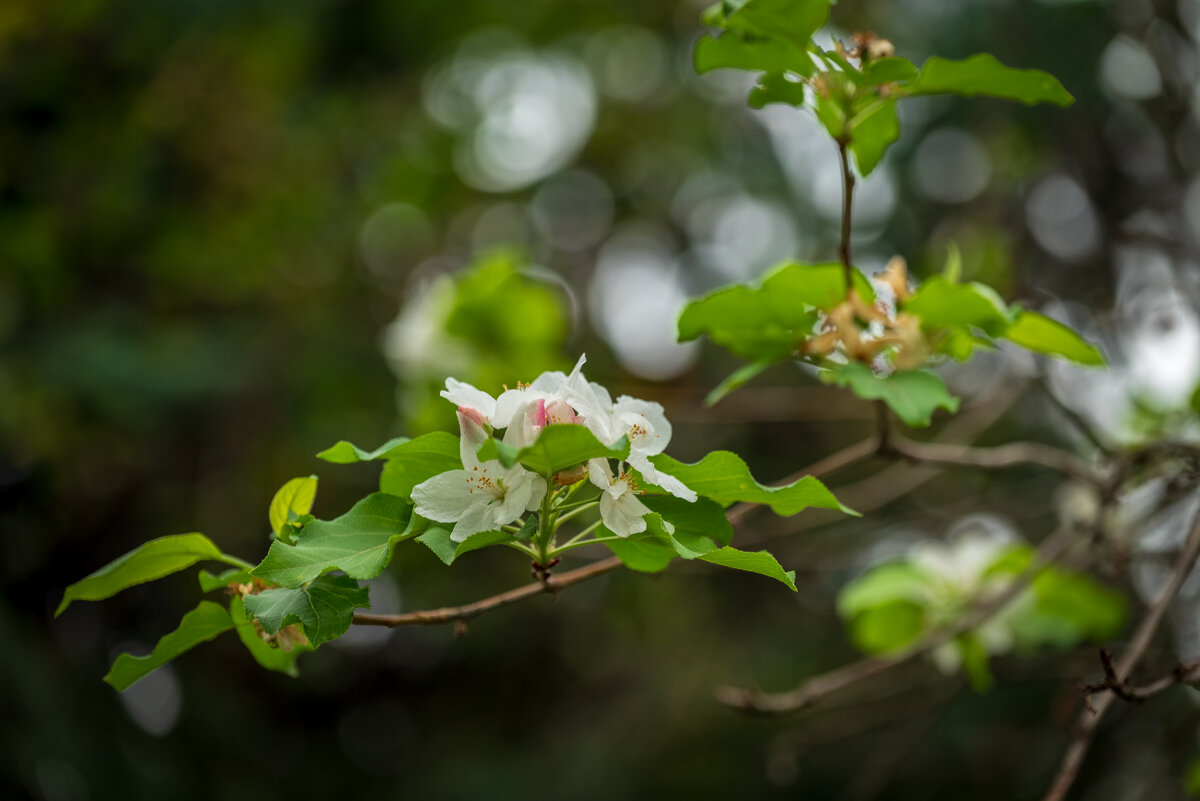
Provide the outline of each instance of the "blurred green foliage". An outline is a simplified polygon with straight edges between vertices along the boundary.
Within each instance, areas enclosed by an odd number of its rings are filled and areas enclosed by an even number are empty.
[[[335,517],[377,482],[376,468],[325,469],[311,454],[342,438],[370,444],[441,423],[409,403],[379,349],[380,334],[421,284],[431,258],[461,269],[498,238],[479,235],[472,222],[509,202],[524,210],[536,186],[499,196],[472,189],[454,170],[456,140],[424,111],[423,81],[466,35],[501,25],[531,44],[583,53],[593,38],[634,27],[663,45],[666,65],[656,90],[635,101],[604,93],[591,136],[574,162],[613,187],[615,224],[650,224],[689,258],[707,248],[682,199],[708,178],[718,200],[742,193],[779,204],[794,225],[800,258],[828,259],[835,236],[808,188],[795,190],[740,84],[724,103],[705,98],[721,79],[697,85],[687,58],[700,10],[686,4],[543,0],[514,4],[307,0],[297,3],[7,0],[0,8],[0,642],[4,747],[0,752],[0,797],[52,799],[342,795],[444,799],[708,797],[719,791],[749,798],[870,798],[863,776],[883,776],[886,799],[1033,797],[1062,740],[1052,712],[1059,697],[1058,662],[996,663],[999,682],[989,696],[958,696],[947,709],[887,698],[786,723],[743,720],[705,701],[714,685],[742,675],[773,688],[855,658],[832,608],[857,550],[878,540],[880,521],[789,536],[781,561],[798,567],[798,593],[727,571],[669,571],[656,580],[626,576],[482,620],[459,642],[447,631],[419,628],[311,654],[300,678],[264,673],[230,636],[187,656],[133,708],[97,680],[118,650],[147,645],[174,627],[196,589],[188,574],[50,619],[65,584],[161,533],[205,530],[224,551],[253,556],[267,544],[267,501],[287,478],[321,469],[320,516]],[[1148,25],[1097,4],[842,2],[834,10],[841,30],[873,29],[894,40],[902,54],[995,52],[1004,63],[1034,65],[1060,77],[1081,102],[1066,112],[928,100],[876,174],[891,174],[895,211],[861,249],[868,258],[928,252],[925,275],[941,270],[948,240],[963,247],[964,279],[989,282],[1010,299],[1058,289],[1084,304],[1104,303],[1111,289],[1102,253],[1065,266],[1037,250],[1024,225],[1020,193],[1051,167],[1064,164],[1089,188],[1107,230],[1146,200],[1179,195],[1130,175],[1104,132],[1118,105],[1095,79],[1100,52],[1121,31],[1141,38]],[[705,418],[698,399],[735,365],[714,355],[660,390],[673,415],[682,459],[738,438],[757,477],[785,476],[867,429],[850,406],[799,391],[757,418],[751,402]],[[1045,530],[1051,497],[1043,479],[1019,472],[985,481],[962,472],[910,493],[888,513],[890,522],[939,530],[944,515],[999,509],[1030,530]],[[1086,791],[1106,799],[1129,776],[1105,771],[1108,756],[1138,754],[1156,797],[1170,797],[1194,748],[1191,710],[1166,702],[1136,739],[1101,738]],[[969,203],[943,204],[914,189],[920,124],[959,127],[979,141],[993,163],[989,188]],[[526,580],[508,561],[468,554],[452,587],[435,555],[416,550],[395,568],[392,607],[419,608],[471,600]],[[619,369],[575,311],[570,325],[507,329],[507,337],[543,330],[526,363],[495,366],[481,353],[476,383],[490,390],[564,363],[551,334],[588,353],[597,379],[647,387]],[[387,203],[419,207],[430,228],[396,242],[382,268],[368,266],[358,245],[364,222]],[[501,236],[584,294],[597,250],[564,252],[518,227]],[[694,296],[729,278],[683,258],[682,277]],[[1172,137],[1186,106],[1161,102],[1148,120]],[[1054,433],[1034,411],[1030,429]]]

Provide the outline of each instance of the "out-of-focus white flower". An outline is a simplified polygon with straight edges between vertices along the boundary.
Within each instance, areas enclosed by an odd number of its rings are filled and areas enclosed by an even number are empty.
[[[626,537],[646,530],[647,526],[644,516],[651,511],[637,498],[638,490],[630,473],[626,471],[614,476],[607,459],[593,459],[588,462],[588,475],[591,482],[602,491],[599,502],[602,521],[607,528],[620,537]]]
[[[412,492],[415,513],[431,520],[455,524],[450,539],[459,543],[478,533],[497,529],[518,519],[525,511],[537,509],[547,490],[545,479],[518,465],[506,469],[496,460],[480,461],[476,454],[489,435],[477,414],[468,409],[460,409],[458,416],[461,436],[460,453],[464,469],[444,472],[417,485]]]

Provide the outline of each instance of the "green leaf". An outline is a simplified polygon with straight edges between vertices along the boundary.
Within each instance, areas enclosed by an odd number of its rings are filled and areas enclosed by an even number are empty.
[[[215,575],[207,570],[201,569],[198,574],[198,579],[202,592],[207,593],[215,590],[227,588],[231,583],[248,583],[251,579],[249,571],[242,568],[231,568]]]
[[[410,498],[413,487],[433,476],[448,471],[462,468],[459,441],[458,437],[445,432],[432,432],[394,446],[387,451],[387,459],[380,478],[380,491],[405,498]]]
[[[1120,594],[1105,588],[1088,575],[1052,568],[1040,572],[1033,584],[1037,613],[1050,616],[1069,624],[1076,632],[1075,640],[1103,641],[1118,635],[1124,626],[1127,612],[1125,600]],[[1063,643],[1071,646],[1074,642]]]
[[[724,287],[688,304],[678,320],[678,337],[680,341],[690,341],[706,334],[716,343],[745,358],[770,364],[792,357],[812,332],[818,320],[817,310],[828,310],[844,301],[847,295],[844,268],[838,263],[811,264],[785,263],[771,271],[759,286],[739,285]],[[860,295],[869,302],[873,301],[874,293],[868,280],[855,269],[853,280]]]
[[[864,86],[876,86],[887,83],[911,81],[917,77],[918,71],[914,64],[906,58],[898,57],[889,57],[870,62],[862,72],[857,82]]]
[[[803,75],[809,75],[813,69],[812,61],[806,55],[797,53],[793,47],[777,39],[727,31],[718,36],[705,34],[697,41],[693,54],[693,64],[698,75],[722,68],[732,68],[753,71],[775,72],[787,70]]]
[[[868,400],[883,400],[905,424],[911,427],[929,426],[934,411],[940,407],[952,413],[958,410],[959,399],[949,394],[941,378],[934,374],[922,370],[900,371],[885,378],[878,376],[867,366],[858,362],[850,362],[831,372],[837,385],[849,388],[856,396]]]
[[[628,438],[623,437],[610,446],[602,444],[589,429],[581,425],[556,424],[546,426],[532,444],[513,453],[511,448],[492,438],[483,444],[477,454],[481,461],[499,459],[503,465],[510,466],[514,461],[541,475],[547,476],[585,462],[593,458],[625,459],[629,454]]]
[[[842,505],[830,491],[815,477],[807,476],[782,487],[767,487],[755,481],[744,461],[735,454],[727,451],[715,451],[708,454],[699,462],[692,464],[682,463],[663,453],[652,457],[651,462],[661,471],[677,478],[701,496],[709,498],[724,507],[736,502],[762,503],[769,506],[777,515],[790,516],[810,507],[833,509],[857,516],[856,512]]]
[[[278,535],[284,524],[310,512],[315,499],[318,481],[314,474],[307,477],[294,478],[285,483],[276,493],[269,507],[269,520],[273,532]]]
[[[451,530],[438,526],[430,528],[415,539],[428,547],[445,565],[451,565],[457,558],[466,553],[487,547],[517,540],[514,535],[498,530],[480,532],[469,537],[459,544],[450,539]]]
[[[704,36],[697,43],[693,59],[699,73],[723,67],[769,71],[789,70],[805,76],[812,72],[813,64],[808,54],[811,37],[828,19],[830,0],[748,0],[740,4],[726,4],[719,11],[706,13],[702,18],[706,23],[724,28],[725,32],[718,37]]]
[[[225,607],[209,601],[202,601],[195,609],[184,615],[177,629],[161,638],[149,655],[139,658],[124,652],[118,656],[104,680],[119,691],[125,690],[135,682],[198,644],[211,640],[223,632],[234,628],[234,623]]]
[[[366,451],[347,441],[343,440],[317,454],[316,457],[335,464],[347,464],[390,457],[393,450],[399,446],[409,441],[408,437],[395,437],[372,451]]]
[[[635,571],[653,573],[662,572],[678,554],[668,537],[645,534],[607,541],[604,543],[621,561],[625,566]],[[604,536],[613,536],[611,532],[601,527]]]
[[[805,84],[790,79],[783,72],[767,72],[762,75],[757,83],[751,90],[749,96],[749,105],[759,110],[769,104],[776,103],[790,105],[796,107],[804,107],[806,100],[806,93]]]
[[[197,532],[163,537],[147,542],[65,589],[63,598],[55,613],[56,618],[75,600],[97,601],[105,599],[126,588],[167,576],[204,560],[221,561],[231,565],[244,566],[242,561],[224,554],[204,535]]]
[[[299,622],[313,647],[342,636],[351,625],[355,608],[370,606],[368,588],[359,586],[356,580],[343,576],[322,576],[299,588],[266,590],[256,595],[247,595],[244,600],[247,613],[257,618],[265,633],[276,634],[280,628]]]
[[[899,138],[900,128],[894,99],[874,102],[851,119],[849,126],[849,148],[854,157],[859,174],[866,177],[878,166],[887,150]]]
[[[713,406],[730,393],[743,386],[773,364],[769,362],[753,362],[740,368],[726,378],[706,396],[704,403],[707,408]]]
[[[849,627],[851,638],[857,648],[867,654],[873,655],[897,651],[915,642],[924,631],[925,612],[921,605],[905,600],[896,600],[868,608],[851,619]]]
[[[1068,327],[1050,318],[1035,312],[1021,311],[1012,325],[1004,332],[1003,336],[1013,342],[1035,352],[1061,357],[1088,366],[1103,366],[1107,363],[1100,351]]]
[[[904,601],[921,604],[928,600],[930,591],[930,578],[924,571],[907,561],[897,561],[879,565],[870,569],[844,587],[839,594],[837,601],[838,612],[845,619],[850,619],[874,607],[897,601]]]
[[[942,94],[955,94],[969,97],[984,95],[1017,101],[1030,105],[1046,102],[1066,107],[1075,101],[1056,78],[1044,72],[1028,69],[1016,69],[1005,66],[990,54],[978,54],[959,61],[932,56],[923,65],[918,76],[905,88],[905,94],[911,96]]]
[[[235,596],[230,599],[229,615],[236,627],[236,631],[242,643],[259,665],[271,671],[284,673],[292,677],[299,676],[295,663],[299,654],[312,650],[312,645],[302,646],[298,645],[289,651],[269,645],[259,634],[259,630],[248,616],[241,596]]]
[[[919,316],[924,329],[958,325],[973,326],[993,336],[1001,336],[1012,323],[1012,314],[1003,300],[993,289],[983,284],[973,282],[965,284],[954,283],[942,276],[934,276],[923,283],[903,305],[904,311]]]
[[[671,530],[663,528],[661,533],[669,535],[678,554],[687,560],[728,545],[732,538],[733,530],[723,507],[719,504],[707,498],[698,498],[694,503],[668,495],[646,495],[640,500],[663,521],[670,524]]]
[[[730,547],[724,547],[712,552],[701,555],[699,558],[710,563],[739,570],[760,574],[780,581],[792,590],[797,591],[794,571],[785,571],[772,554],[766,551],[746,552]]]
[[[376,492],[359,501],[345,514],[331,521],[315,520],[303,527],[293,546],[275,540],[261,564],[252,570],[253,575],[287,588],[298,587],[331,570],[341,570],[352,578],[362,580],[373,578],[380,574],[390,559],[394,544],[413,535],[415,517],[410,506],[396,496]]]

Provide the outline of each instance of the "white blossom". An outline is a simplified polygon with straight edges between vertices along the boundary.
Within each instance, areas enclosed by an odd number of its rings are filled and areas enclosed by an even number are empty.
[[[591,459],[588,464],[588,475],[591,482],[602,490],[599,502],[601,518],[605,526],[617,536],[624,537],[645,531],[647,526],[644,516],[652,511],[637,498],[638,491],[630,473],[626,471],[614,476],[607,459]]]
[[[537,509],[545,495],[547,488],[543,478],[517,464],[505,470],[498,460],[479,461],[476,453],[489,435],[472,409],[460,408],[458,416],[461,434],[460,453],[464,469],[441,473],[414,487],[412,494],[416,514],[434,521],[455,524],[451,534],[452,541],[461,542],[474,534],[497,529],[520,518],[524,512]]]

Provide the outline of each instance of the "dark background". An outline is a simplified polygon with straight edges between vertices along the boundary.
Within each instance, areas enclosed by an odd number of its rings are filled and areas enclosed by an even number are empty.
[[[1053,526],[1056,477],[1035,471],[943,474],[866,519],[798,530],[809,513],[781,524],[754,517],[744,543],[764,540],[801,581],[798,595],[762,578],[683,566],[654,578],[624,572],[480,618],[460,640],[446,627],[363,632],[302,659],[299,680],[260,671],[231,635],[199,648],[122,697],[99,680],[119,649],[149,647],[197,600],[191,571],[51,618],[64,586],[153,536],[200,529],[226,550],[255,561],[266,551],[266,503],[285,479],[319,471],[318,516],[337,516],[375,484],[371,467],[330,467],[311,455],[344,437],[367,447],[440,421],[413,410],[412,391],[431,377],[384,357],[380,333],[431,275],[460,269],[495,244],[516,246],[523,262],[558,274],[574,304],[554,365],[588,351],[590,378],[663,403],[677,430],[670,452],[685,459],[722,446],[740,451],[762,481],[787,474],[868,432],[869,409],[781,368],[709,411],[700,400],[737,363],[713,347],[681,352],[620,326],[674,314],[673,298],[756,275],[780,257],[829,258],[836,237],[834,153],[798,111],[746,109],[743,76],[695,77],[688,61],[700,7],[694,3],[327,0],[289,3],[8,0],[0,11],[0,717],[0,797],[50,799],[281,797],[428,798],[643,798],[1018,799],[1038,797],[1059,757],[1093,651],[996,660],[997,688],[980,696],[923,663],[800,718],[783,721],[740,718],[712,701],[712,687],[728,681],[778,688],[854,658],[832,603],[871,545],[941,535],[964,513],[997,513],[1034,542]],[[1067,111],[980,100],[916,101],[881,176],[863,186],[857,254],[864,269],[902,252],[918,273],[939,269],[949,240],[962,247],[967,274],[1034,305],[1056,297],[1105,313],[1114,301],[1115,243],[1147,239],[1173,257],[1192,252],[1200,229],[1196,79],[1200,8],[1194,0],[1037,3],[1020,0],[843,0],[833,11],[839,32],[873,28],[912,60],[993,51],[1004,63],[1052,71],[1080,101]],[[1182,693],[1112,716],[1084,771],[1079,798],[1175,798],[1197,749],[1194,709]],[[527,566],[509,552],[473,554],[450,571],[412,542],[372,589],[377,611],[470,601],[527,581]],[[568,73],[567,94],[509,98],[491,120],[514,125],[487,162],[482,113],[469,96],[527,85],[487,66],[505,61],[542,68],[529,87]],[[1035,378],[981,441],[1065,439]],[[631,298],[628,322],[607,312],[602,293],[614,284]],[[562,145],[557,159],[525,170],[522,160]],[[830,483],[849,483],[884,467],[874,461]],[[982,384],[971,372],[957,375],[963,393]]]

